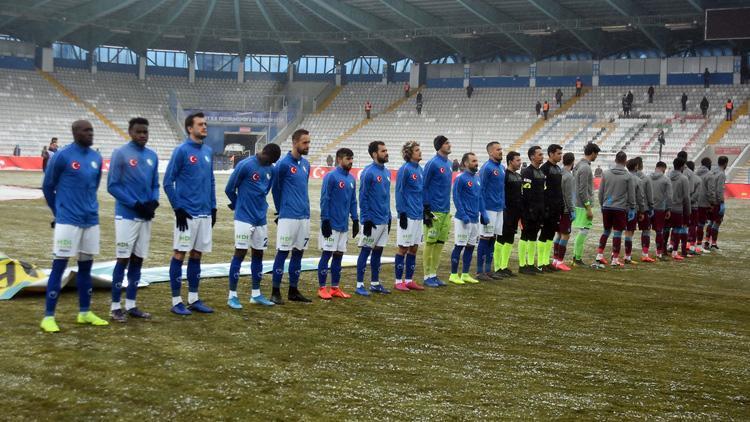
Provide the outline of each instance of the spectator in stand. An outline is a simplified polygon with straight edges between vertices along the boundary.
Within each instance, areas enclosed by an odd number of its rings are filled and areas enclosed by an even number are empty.
[[[411,90],[409,82],[405,82],[404,87],[404,96],[408,98],[410,94],[410,90]]]
[[[688,97],[684,91],[681,98],[682,110],[684,112],[685,112],[687,108]]]
[[[328,154],[326,158],[326,166],[328,167],[332,167],[334,162],[334,160],[331,154]]]
[[[555,97],[556,103],[558,107],[561,106],[562,102],[563,94],[562,90],[559,88],[558,88],[555,94]]]
[[[576,78],[575,87],[576,88],[575,95],[576,97],[580,97],[581,96],[582,84],[580,77],[578,77]]]
[[[594,172],[594,177],[599,178],[602,176],[603,172],[603,171],[600,166],[597,166],[597,167]]]
[[[540,113],[541,113],[542,105],[539,101],[537,101],[535,107],[535,109],[537,117],[539,117]]]
[[[704,88],[709,88],[710,86],[710,73],[707,67],[706,67],[703,74]]]
[[[725,105],[726,116],[725,120],[728,121],[732,121],[733,103],[732,99],[728,99]]]
[[[623,116],[625,117],[629,116],[629,109],[626,95],[623,95],[622,98],[621,103],[623,112]]]
[[[655,90],[653,86],[650,86],[648,89],[647,93],[648,95],[648,102],[649,104],[653,103],[653,99],[655,91]]]
[[[700,107],[702,114],[703,118],[705,118],[707,117],[707,113],[709,106],[709,102],[705,96],[704,96],[702,100],[701,99]]]
[[[544,120],[547,120],[550,107],[548,101],[545,101],[542,108],[543,112]]]
[[[371,118],[371,114],[372,106],[371,102],[368,100],[366,102],[364,107],[366,115],[366,118],[369,119]]]
[[[452,170],[453,172],[457,172],[459,170],[460,166],[459,161],[456,159],[454,159],[452,163]]]
[[[474,90],[474,87],[469,83],[466,88],[466,90],[467,98],[471,98]]]
[[[421,115],[421,113],[423,105],[423,97],[421,92],[419,92],[416,97],[416,110],[418,115]]]
[[[16,144],[13,151],[13,156],[20,156],[21,154],[20,144]]]
[[[662,161],[662,149],[666,142],[665,139],[665,135],[663,130],[660,130],[658,137],[659,149],[659,161]]]
[[[632,92],[632,91],[629,90],[627,96],[627,100],[630,107],[632,110],[632,105],[634,101],[634,96]]]

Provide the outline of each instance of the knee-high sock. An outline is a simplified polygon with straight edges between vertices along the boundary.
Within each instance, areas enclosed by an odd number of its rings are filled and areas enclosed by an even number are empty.
[[[395,256],[395,263],[394,267],[395,273],[395,282],[400,284],[403,280],[403,277],[405,261],[405,256],[397,253]]]
[[[545,253],[546,249],[546,241],[537,240],[535,243],[536,247],[536,266],[546,265],[543,257]],[[533,251],[530,260],[527,256],[527,262],[529,261],[534,262],[533,255]]]
[[[504,243],[501,243],[501,241],[495,241],[493,249],[493,257],[494,265],[492,269],[496,271],[503,268],[501,265],[503,257],[503,251]]]
[[[529,242],[525,240],[521,239],[519,242],[518,251],[519,266],[524,268],[527,264],[528,244]]]
[[[574,259],[582,259],[585,243],[589,232],[589,228],[581,228],[575,238],[574,255]]]
[[[719,224],[715,222],[713,224],[713,229],[711,238],[713,246],[714,245],[718,244],[717,243],[719,232],[719,230],[720,224]]]
[[[364,246],[360,248],[360,253],[358,257],[357,265],[357,269],[356,280],[358,285],[364,283],[364,277],[366,270],[367,261],[369,257],[372,249]]]
[[[463,247],[464,246],[461,246],[455,245],[451,255],[451,274],[458,274],[458,270],[461,254]]]
[[[692,224],[688,226],[687,241],[691,243],[692,244],[694,244],[696,240],[696,224]]]
[[[679,248],[679,244],[680,230],[679,228],[675,228],[671,230],[671,244],[674,252],[677,252]]]
[[[240,276],[240,270],[243,259],[237,256],[233,256],[230,263],[229,274],[229,292],[236,292]]]
[[[485,251],[485,272],[490,272],[494,271],[493,265],[494,253],[494,247],[496,242],[494,237],[487,240],[487,243]]]
[[[625,249],[625,256],[629,258],[632,254],[632,248],[633,244],[631,236],[626,236],[624,237]]]
[[[263,261],[262,254],[260,255],[253,254],[251,257],[251,267],[252,289],[255,290],[259,290],[261,284],[263,273]]]
[[[327,279],[328,271],[328,263],[332,256],[332,251],[323,251],[320,258],[318,265],[318,279],[320,287],[325,287]]]
[[[527,258],[526,256],[527,265],[535,265],[534,262],[534,256],[537,251],[538,245],[537,246],[537,241],[527,241]]]
[[[687,238],[688,234],[687,232],[687,228],[683,227],[680,231],[680,235],[681,251],[683,256],[687,256]]]
[[[650,246],[650,230],[643,230],[641,236],[641,240],[642,252],[644,255],[648,255]]]
[[[656,236],[655,242],[656,241],[657,254],[662,254],[665,252],[664,235],[664,231],[662,230],[656,230],[655,236]]]
[[[279,288],[282,282],[284,271],[285,262],[290,252],[288,251],[277,250],[273,266],[273,271],[272,282],[273,288]]]
[[[170,278],[170,285],[172,293],[172,297],[176,298],[181,296],[182,271],[182,267],[183,261],[177,259],[173,257],[170,262],[169,274]]]
[[[478,242],[477,249],[477,273],[485,273],[485,256],[488,252],[489,243],[489,239],[480,238]]]
[[[601,254],[603,253],[607,243],[611,231],[605,229],[600,237],[598,248],[598,253]]]
[[[509,265],[509,261],[512,250],[513,244],[511,243],[506,243],[502,245],[502,249],[500,269],[507,269]],[[519,252],[519,256],[520,258],[520,254]]]
[[[113,270],[112,277],[112,283],[111,296],[113,305],[118,306],[114,309],[119,309],[119,305],[121,301],[122,283],[125,277],[125,273],[126,265],[118,261],[115,266]]]
[[[67,259],[54,259],[52,265],[52,269],[49,276],[46,291],[46,297],[45,316],[54,316],[57,302],[60,293],[62,277],[67,265],[68,261]]]
[[[612,253],[615,258],[619,258],[621,248],[622,236],[622,232],[620,231],[614,231],[613,234],[613,238]]]
[[[548,240],[546,241],[545,252],[545,264],[548,265],[551,263],[552,254],[554,245],[554,240]]]
[[[470,272],[472,257],[474,250],[474,246],[472,245],[467,245],[464,249],[463,256],[463,260],[462,273],[467,274]]]
[[[413,277],[415,272],[416,266],[416,255],[407,253],[405,260],[405,278],[407,282],[413,281]]]
[[[187,277],[188,281],[189,293],[198,293],[200,280],[200,274],[201,270],[200,263],[201,263],[200,259],[189,258],[187,268]]]
[[[698,225],[696,229],[696,240],[699,244],[703,242],[704,238],[704,225]]]
[[[373,248],[373,249],[370,261],[371,271],[371,282],[379,282],[379,274],[381,266],[381,260],[383,249],[381,248]]]
[[[566,239],[559,239],[558,244],[558,258],[557,258],[560,262],[564,262],[565,257],[567,249],[568,240]]]
[[[434,275],[435,273],[436,275],[439,270],[439,266],[444,245],[444,243],[437,242],[434,247],[432,251],[433,271]]]
[[[431,277],[434,272],[432,258],[432,251],[435,245],[434,243],[426,243],[423,248],[423,261],[422,261],[424,277],[425,280]]]
[[[303,250],[292,250],[289,265],[289,274],[290,288],[296,288],[298,287],[301,269],[301,263],[303,255]]]
[[[138,284],[140,280],[141,276],[141,270],[143,261],[140,259],[136,260],[132,259],[129,261],[127,277],[128,281],[128,286],[126,289],[126,300],[135,301],[137,296]],[[126,305],[126,309],[128,308]]]
[[[554,260],[558,260],[559,250],[559,243],[561,239],[560,233],[556,233],[554,238],[553,241],[553,247],[552,251],[553,251],[552,257]]]
[[[76,281],[79,297],[79,304],[80,312],[89,312],[92,293],[92,288],[91,269],[93,264],[93,260],[79,261],[78,262],[78,272],[76,275]]]
[[[338,287],[340,282],[342,266],[343,255],[333,255],[330,268],[332,282],[330,283],[334,287]]]

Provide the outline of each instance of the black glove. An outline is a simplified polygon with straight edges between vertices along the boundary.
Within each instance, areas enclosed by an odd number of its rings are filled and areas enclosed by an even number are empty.
[[[56,220],[54,219],[50,222],[50,226],[53,230],[54,229],[56,224]]]
[[[211,219],[212,223],[211,224],[213,228],[215,224],[217,219],[217,209],[212,209],[211,214]]]
[[[275,212],[274,215],[275,216],[277,217],[274,219],[274,222],[277,226],[278,224],[279,216],[278,218],[279,213],[277,212]]]
[[[352,233],[353,233],[352,237],[355,238],[356,238],[359,233],[360,228],[359,227],[359,220],[352,220]]]
[[[399,227],[404,230],[406,230],[408,226],[408,221],[407,214],[403,212],[399,214]]]
[[[432,213],[429,205],[424,205],[423,214],[423,223],[428,227],[432,227],[434,216]]]
[[[387,233],[389,234],[391,230],[391,226],[392,220],[389,218],[387,225]]]
[[[234,211],[235,209],[235,205],[234,203],[230,203],[227,205],[230,210]]]
[[[329,238],[332,234],[332,229],[331,225],[330,220],[327,219],[322,221],[321,230],[322,236],[325,238]]]
[[[133,207],[138,217],[146,221],[151,220],[154,216],[153,210],[146,204],[137,201]]]
[[[181,209],[175,209],[176,224],[176,228],[180,231],[185,231],[188,229],[188,225],[187,220],[193,218],[185,210]]]
[[[480,217],[480,221],[482,225],[487,225],[489,222],[488,218],[483,214],[481,214]]]
[[[158,201],[156,200],[147,201],[145,205],[148,206],[152,213],[155,213],[155,211],[159,206],[160,205]]]
[[[376,226],[370,221],[365,221],[364,224],[363,233],[365,237],[370,237],[372,234],[372,229]]]

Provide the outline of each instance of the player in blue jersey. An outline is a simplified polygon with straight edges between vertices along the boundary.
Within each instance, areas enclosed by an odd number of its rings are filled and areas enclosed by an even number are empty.
[[[462,155],[462,166],[465,170],[457,177],[453,185],[453,200],[456,211],[454,222],[455,245],[451,256],[451,272],[449,280],[455,284],[462,285],[466,283],[474,284],[480,282],[469,274],[474,247],[478,244],[480,229],[480,224],[487,225],[490,221],[485,208],[482,190],[482,182],[477,173],[479,167],[477,158],[474,153],[469,152]],[[463,261],[462,272],[457,271],[461,257],[463,251]]]
[[[158,157],[154,151],[146,147],[149,135],[149,123],[147,119],[138,117],[130,120],[128,130],[131,141],[113,152],[109,168],[107,187],[108,191],[115,199],[115,249],[117,261],[112,274],[112,289],[111,320],[123,323],[127,320],[126,314],[135,318],[150,319],[152,315],[136,308],[136,298],[143,260],[147,257],[150,243],[152,222],[156,209],[159,205],[159,188]],[[122,285],[126,268],[128,283],[126,294],[126,313],[121,308]]]
[[[482,225],[479,243],[477,249],[477,280],[486,281],[503,278],[502,272],[494,272],[493,263],[493,256],[496,266],[500,264],[502,248],[500,244],[503,231],[505,200],[505,168],[502,164],[503,153],[502,148],[498,142],[493,141],[487,144],[486,148],[489,158],[482,166],[479,172],[482,194],[488,217],[488,224]]]
[[[451,151],[451,143],[445,136],[441,135],[434,138],[433,144],[437,154],[428,161],[424,168],[424,185],[423,196],[424,220],[426,236],[423,251],[424,285],[428,287],[442,287],[446,284],[438,278],[437,274],[443,247],[449,236],[451,223],[450,206],[451,184],[452,180],[451,163],[448,157]]]
[[[343,291],[339,286],[341,276],[342,260],[347,247],[348,219],[351,218],[353,227],[353,238],[359,233],[359,219],[357,211],[356,180],[349,172],[352,168],[353,158],[353,151],[347,148],[341,148],[336,153],[336,161],[337,167],[326,175],[323,180],[320,202],[320,209],[321,227],[318,241],[322,254],[318,264],[318,276],[319,284],[318,295],[321,299],[328,300],[334,297],[343,298],[352,297]],[[329,269],[329,261],[331,261],[330,269],[331,275],[331,286],[330,291],[326,286]]]
[[[309,154],[310,136],[308,131],[304,129],[297,129],[292,136],[292,149],[276,165],[274,169],[275,176],[272,188],[273,201],[278,215],[277,245],[277,252],[273,266],[273,287],[271,299],[275,304],[283,304],[280,291],[284,270],[284,264],[291,251],[291,256],[288,268],[289,278],[288,300],[306,303],[312,302],[298,291],[298,286],[302,259],[304,251],[308,246],[310,234],[310,209],[308,193],[308,182],[310,170],[310,164],[303,156]]]
[[[251,251],[251,270],[252,286],[250,298],[250,303],[271,306],[275,304],[263,296],[260,291],[263,269],[263,255],[268,243],[267,218],[268,204],[266,198],[271,189],[273,182],[273,164],[277,162],[281,153],[280,148],[277,144],[271,143],[263,147],[261,152],[242,161],[236,166],[227,183],[225,192],[230,202],[228,206],[234,213],[235,252],[230,264],[228,306],[233,309],[243,309],[237,294],[237,288],[241,266],[249,248]]]
[[[213,156],[212,149],[203,143],[207,135],[207,122],[202,112],[188,115],[185,121],[185,128],[188,135],[187,139],[174,150],[166,170],[163,183],[165,192],[174,211],[176,220],[173,236],[173,244],[174,254],[171,260],[169,273],[172,293],[172,312],[178,315],[190,315],[193,311],[201,313],[212,313],[213,309],[205,305],[199,298],[198,292],[200,281],[201,262],[202,254],[212,251],[212,228],[216,221],[216,211],[215,180],[213,172]],[[188,251],[187,277],[189,290],[188,297],[188,309],[182,303],[181,290],[182,264]]]
[[[102,164],[102,157],[91,148],[93,141],[93,128],[90,122],[81,119],[72,124],[73,143],[59,150],[48,163],[43,182],[43,193],[55,219],[53,223],[54,233],[52,269],[47,282],[45,316],[39,325],[44,332],[56,332],[60,330],[55,319],[55,310],[61,287],[62,277],[70,257],[78,257],[78,271],[76,277],[80,309],[77,319],[78,324],[108,325],[108,322],[95,315],[90,309],[92,283],[91,278],[91,269],[93,262],[93,256],[99,254],[99,240],[100,236],[98,210],[97,191],[101,180]]]
[[[370,292],[385,294],[391,293],[379,281],[380,265],[383,249],[387,242],[391,226],[390,197],[390,171],[384,166],[388,161],[388,152],[384,143],[380,141],[373,141],[368,145],[368,150],[373,162],[364,168],[360,176],[359,198],[360,216],[363,226],[362,235],[359,240],[360,252],[357,263],[357,285],[355,293],[367,297],[369,293],[364,286],[364,278],[368,256],[369,257],[372,270]]]
[[[397,211],[399,220],[397,231],[397,240],[398,250],[395,256],[395,289],[400,291],[419,290],[425,289],[413,280],[416,264],[416,256],[419,246],[423,240],[423,221],[424,217],[423,198],[424,178],[422,169],[419,165],[422,155],[419,143],[410,140],[402,146],[402,153],[405,163],[398,171],[395,190]]]

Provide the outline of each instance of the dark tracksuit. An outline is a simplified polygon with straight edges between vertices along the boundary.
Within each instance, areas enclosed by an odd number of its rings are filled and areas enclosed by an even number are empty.
[[[544,195],[544,219],[539,240],[543,242],[553,240],[558,228],[561,216],[565,205],[562,190],[562,179],[563,171],[560,167],[547,161],[540,168],[546,177]]]
[[[522,192],[522,210],[521,217],[523,224],[523,229],[521,235],[521,240],[535,242],[544,219],[545,209],[545,187],[546,177],[542,170],[530,165],[521,171],[521,175],[523,179]]]
[[[514,241],[514,237],[517,231],[519,221],[521,218],[523,208],[522,197],[522,193],[523,177],[518,173],[506,168],[505,175],[505,206],[503,220],[503,228],[500,244],[512,244]]]

